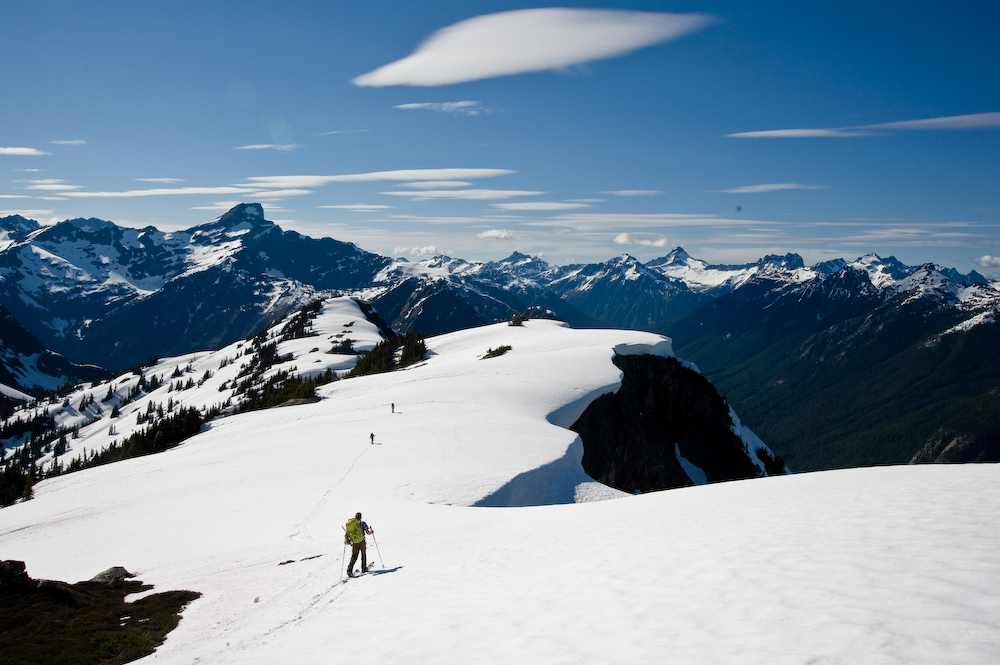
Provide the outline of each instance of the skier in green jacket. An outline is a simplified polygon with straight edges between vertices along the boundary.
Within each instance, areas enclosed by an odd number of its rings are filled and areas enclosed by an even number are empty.
[[[345,538],[352,546],[352,555],[348,567],[348,577],[355,577],[354,566],[360,552],[362,563],[362,572],[366,572],[368,569],[366,557],[366,547],[365,534],[373,535],[373,530],[361,519],[362,515],[359,511],[355,517],[349,520],[345,527],[346,534]]]

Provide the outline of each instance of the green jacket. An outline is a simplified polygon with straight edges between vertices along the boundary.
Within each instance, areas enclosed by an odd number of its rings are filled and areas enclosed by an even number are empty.
[[[347,523],[345,528],[348,536],[354,544],[364,541],[365,536],[359,521],[357,518],[351,518]]]

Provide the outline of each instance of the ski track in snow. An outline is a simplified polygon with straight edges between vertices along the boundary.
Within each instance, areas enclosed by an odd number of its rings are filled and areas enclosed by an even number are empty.
[[[619,385],[621,372],[611,362],[615,347],[669,351],[662,337],[637,331],[573,330],[548,321],[531,321],[523,327],[489,326],[429,339],[429,360],[404,371],[334,382],[320,388],[321,402],[216,420],[209,429],[172,450],[43,481],[31,501],[0,510],[2,558],[24,560],[33,578],[75,581],[121,564],[155,589],[191,589],[204,593],[148,662],[173,664],[484,663],[870,664],[1000,663],[1000,531],[995,526],[1000,484],[997,465],[883,467],[816,473],[715,484],[586,503],[502,508],[471,507],[515,478],[564,458],[576,437],[558,425],[592,398]],[[376,533],[367,554],[384,569],[344,584],[343,524],[359,510]],[[513,346],[503,357],[481,360],[488,347]]]

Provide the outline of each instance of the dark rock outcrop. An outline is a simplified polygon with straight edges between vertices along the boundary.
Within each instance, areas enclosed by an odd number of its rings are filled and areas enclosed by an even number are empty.
[[[683,467],[680,458],[701,470],[707,483],[756,477],[762,474],[751,459],[744,443],[731,429],[733,425],[728,404],[704,376],[683,366],[677,359],[649,355],[633,356],[617,355],[612,362],[624,372],[621,389],[617,392],[604,395],[593,402],[570,429],[580,434],[584,450],[582,464],[586,473],[598,481],[627,492],[659,490],[694,485],[692,478]]]

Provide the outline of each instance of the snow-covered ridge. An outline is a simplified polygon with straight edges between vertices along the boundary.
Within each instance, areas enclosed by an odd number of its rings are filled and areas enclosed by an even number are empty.
[[[529,492],[587,481],[577,475],[573,433],[548,422],[552,412],[619,385],[620,373],[611,361],[616,346],[657,348],[664,338],[636,331],[575,330],[551,321],[530,321],[522,327],[494,325],[432,338],[428,360],[401,371],[328,384],[319,403],[227,417],[171,451],[46,480],[36,487],[36,499],[0,510],[0,533],[5,557],[24,560],[32,577],[76,581],[113,565],[123,565],[160,591],[188,588],[202,593],[153,658],[159,663],[327,664],[333,653],[351,663],[455,663],[484,662],[605,663],[710,662],[951,663],[992,664],[1000,647],[1000,532],[993,527],[1000,488],[996,465],[871,468],[732,482],[585,503],[511,508],[474,508],[469,503],[526,472],[548,468]],[[375,532],[366,549],[373,574],[344,582],[343,524],[359,510]],[[335,317],[316,339],[324,339],[348,323]],[[486,350],[503,344],[512,348],[502,356],[484,359]]]

